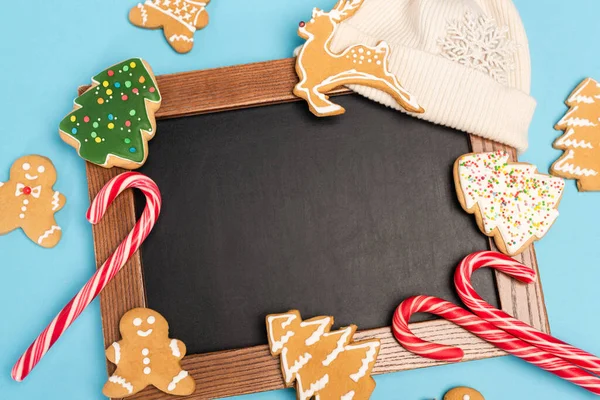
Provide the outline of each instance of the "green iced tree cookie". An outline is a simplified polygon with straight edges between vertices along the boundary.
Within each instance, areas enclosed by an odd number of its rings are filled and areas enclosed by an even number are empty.
[[[61,121],[59,129],[62,139],[77,150],[81,157],[95,164],[108,168],[115,166],[130,169],[141,168],[147,157],[147,143],[154,136],[156,128],[154,113],[160,108],[161,98],[151,67],[140,58],[132,58],[111,67],[94,76],[92,86],[75,100],[74,110]]]

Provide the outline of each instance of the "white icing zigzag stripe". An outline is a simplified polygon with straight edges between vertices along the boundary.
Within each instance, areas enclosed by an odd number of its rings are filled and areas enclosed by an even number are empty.
[[[114,364],[117,365],[119,364],[121,352],[120,351],[120,345],[116,342],[112,344],[115,354],[115,360]]]
[[[352,400],[355,394],[355,392],[354,391],[350,391],[341,397],[340,400]]]
[[[58,226],[52,226],[51,229],[48,230],[42,235],[38,238],[37,243],[41,245],[44,240],[46,239],[56,231],[60,231],[62,229]]]
[[[288,369],[289,376],[293,376],[292,375],[297,373],[303,366],[307,364],[312,357],[310,353],[304,353],[304,354],[300,356],[298,360]]]
[[[274,321],[281,319],[285,319],[285,321],[281,323],[281,328],[284,329],[291,324],[296,317],[295,315],[282,315],[278,316],[269,316],[267,321],[269,326],[268,332],[269,332],[271,347],[271,352],[276,353],[283,348],[283,347],[295,333],[292,331],[287,332],[280,340],[276,340],[273,336],[274,327],[273,326]]]
[[[170,391],[173,391],[176,387],[177,384],[182,380],[188,376],[188,372],[184,370],[181,370],[178,375],[175,376],[169,384],[167,389]]]
[[[60,193],[57,191],[55,191],[53,197],[52,203],[53,207],[52,209],[53,211],[59,208],[60,204],[59,203],[59,197]]]
[[[126,389],[130,395],[133,391],[133,388],[132,384],[127,381],[122,377],[116,375],[112,375],[109,379],[110,382],[117,384],[121,386]]]
[[[323,360],[322,365],[326,366],[330,365],[338,356],[340,354],[344,351],[345,346],[349,339],[348,339],[352,331],[352,330],[349,326],[343,330],[341,335],[337,343],[337,347]],[[339,334],[339,332],[333,332],[324,336],[330,336],[334,334]]]
[[[570,128],[565,134],[565,135],[561,137],[556,141],[556,145],[564,146],[568,147],[579,148],[579,147],[592,149],[593,147],[591,143],[583,140],[579,141],[571,139],[569,138],[575,133],[574,129]]]
[[[376,342],[362,344],[346,346],[346,350],[349,350],[361,348],[368,347],[369,349],[366,354],[362,361],[362,364],[358,371],[354,374],[350,375],[350,378],[356,382],[358,382],[368,372],[369,364],[375,361],[376,354],[380,344]]]
[[[307,400],[313,397],[315,393],[325,388],[329,382],[329,377],[326,373],[322,378],[311,384],[310,384],[308,389],[304,390],[302,388],[302,382],[298,378],[298,391],[300,395],[299,400]]]
[[[584,118],[580,118],[576,117],[571,119],[571,115],[575,113],[579,110],[579,106],[575,106],[559,121],[558,125],[565,125],[571,127],[573,126],[578,127],[593,127],[597,125]]]
[[[554,165],[553,169],[557,171],[563,172],[578,176],[586,176],[586,177],[599,175],[597,171],[591,169],[581,168],[573,164],[566,162],[569,160],[574,159],[574,154],[573,150],[569,150],[566,156],[561,159]]]
[[[194,39],[184,35],[172,35],[169,39],[170,42],[173,42],[181,40],[187,42],[194,42]]]
[[[143,4],[139,3],[137,6],[140,10],[142,18],[142,23],[145,27],[148,17],[148,15],[145,8]]]
[[[169,346],[170,346],[172,353],[172,355],[176,357],[180,357],[181,355],[176,339],[172,339]]]
[[[313,325],[320,325],[313,333],[312,335],[305,340],[305,345],[310,346],[318,342],[324,333],[327,328],[331,323],[331,317],[326,317],[321,319],[314,321],[309,322],[305,321],[300,324],[301,327],[305,327]]]

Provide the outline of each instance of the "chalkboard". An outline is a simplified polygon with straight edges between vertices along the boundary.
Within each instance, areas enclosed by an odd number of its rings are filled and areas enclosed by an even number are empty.
[[[473,251],[489,249],[489,243],[476,226],[474,218],[463,211],[457,201],[452,178],[452,164],[460,155],[470,152],[468,135],[401,114],[353,94],[335,99],[350,111],[339,118],[319,119],[309,113],[305,104],[299,102],[158,121],[158,134],[151,144],[151,156],[140,171],[155,180],[163,194],[163,209],[158,223],[142,248],[142,262],[148,306],[162,313],[170,323],[172,336],[185,341],[189,353],[201,353],[266,344],[264,316],[297,308],[306,318],[318,315],[334,315],[337,327],[355,323],[361,330],[389,326],[394,308],[409,295],[432,294],[460,304],[451,277],[459,260]],[[480,295],[498,305],[494,274],[489,269],[476,274],[473,279]],[[143,207],[143,200],[137,202],[138,213]]]
[[[335,315],[337,327],[355,322],[359,328],[353,339],[379,339],[382,344],[373,375],[443,364],[405,351],[394,338],[389,325],[393,308],[405,297],[415,293],[432,294],[457,302],[450,279],[457,262],[470,251],[495,248],[477,229],[472,218],[459,209],[451,179],[452,162],[465,152],[507,151],[516,162],[516,150],[502,144],[420,121],[353,95],[344,87],[330,92],[349,112],[336,118],[315,119],[291,92],[297,81],[294,58],[156,77],[164,101],[157,113],[158,133],[150,144],[148,163],[140,170],[158,181],[164,199],[162,215],[143,248],[133,256],[102,292],[100,300],[105,347],[120,339],[119,322],[124,313],[135,307],[154,307],[167,317],[171,325],[171,336],[184,340],[189,347],[181,365],[196,380],[196,390],[189,399],[204,400],[285,388],[279,360],[271,355],[265,339],[264,315],[299,308],[305,318],[323,314]],[[539,275],[534,284],[524,285],[501,273],[482,270],[473,277],[478,293],[506,312],[544,332],[550,332]],[[144,204],[128,189],[119,195],[100,222],[93,226],[96,265],[100,267],[130,231]],[[506,354],[446,320],[429,320],[410,324],[414,333],[425,340],[457,345],[464,349],[464,361],[496,357]],[[90,200],[111,179],[124,171],[86,163]],[[169,397],[150,385],[131,400],[154,400]],[[532,245],[515,258],[539,273]],[[115,365],[107,361],[108,374],[113,374]],[[80,94],[90,87],[81,86]]]

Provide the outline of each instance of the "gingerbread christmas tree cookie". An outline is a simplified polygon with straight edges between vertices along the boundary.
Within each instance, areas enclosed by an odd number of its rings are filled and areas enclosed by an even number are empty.
[[[515,255],[524,251],[527,246],[545,235],[558,216],[558,207],[564,188],[564,183],[562,179],[538,173],[536,167],[530,164],[509,162],[509,153],[502,151],[488,153],[474,153],[461,156],[454,164],[454,177],[458,198],[464,210],[475,215],[477,223],[482,232],[488,236],[493,237],[499,250],[508,255]]]
[[[106,355],[109,361],[118,366],[103,388],[104,395],[111,398],[120,398],[132,395],[151,385],[168,394],[184,396],[193,393],[195,389],[195,382],[188,372],[181,368],[180,362],[186,353],[186,346],[182,341],[168,338],[168,324],[164,317],[154,310],[143,308],[135,308],[124,314],[120,321],[119,329],[123,340],[114,343],[106,349]]]
[[[357,342],[351,342],[357,327],[353,325],[339,330],[330,332],[333,321],[331,316],[317,317],[302,321],[299,311],[293,310],[286,313],[269,315],[266,319],[268,337],[271,354],[281,356],[281,366],[285,383],[289,387],[296,381],[297,400],[318,399],[342,399],[367,400],[375,388],[375,382],[370,376],[381,346],[379,340],[368,340]]]
[[[61,238],[62,232],[61,228],[56,222],[54,214],[64,207],[66,200],[64,196],[53,188],[57,178],[55,167],[48,158],[36,155],[30,155],[19,158],[10,168],[10,178],[8,182],[0,182],[0,236],[16,229],[21,228],[30,240],[43,247],[48,248],[56,246]]]
[[[144,164],[148,155],[148,141],[152,139],[156,132],[155,112],[160,108],[161,96],[150,66],[140,58],[133,58],[115,65],[94,76],[92,86],[75,100],[74,110],[61,121],[59,131],[61,138],[76,149],[81,157],[88,161],[106,168],[115,166],[128,169],[136,169]]]
[[[201,1],[183,0],[148,0],[143,3],[139,3],[130,10],[129,19],[131,23],[139,27],[150,29],[155,29],[162,28],[165,37],[173,49],[180,53],[187,53],[192,49],[194,41],[194,34],[196,30],[205,28],[208,25],[209,19],[206,7],[210,0]]]
[[[577,186],[580,191],[600,191],[600,84],[593,79],[587,78],[576,88],[566,102],[570,109],[562,119],[556,124],[555,129],[564,131],[563,135],[554,142],[554,148],[563,150],[564,154],[551,166],[551,173],[556,176],[577,180]]]

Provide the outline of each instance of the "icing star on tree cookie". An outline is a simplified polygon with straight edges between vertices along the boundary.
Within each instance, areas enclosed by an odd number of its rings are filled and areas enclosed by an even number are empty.
[[[562,179],[538,173],[535,166],[525,163],[508,163],[509,153],[502,151],[488,153],[474,153],[461,156],[454,164],[454,177],[458,198],[464,210],[476,216],[477,224],[483,233],[494,238],[498,249],[505,254],[512,256],[523,252],[533,241],[538,240],[545,235],[558,216],[558,207],[564,188],[564,183]]]
[[[156,130],[155,113],[161,105],[161,96],[150,66],[140,58],[133,58],[112,66],[93,77],[92,87],[76,99],[73,111],[62,120],[59,127],[59,132],[62,139],[77,150],[79,155],[89,162],[108,168],[116,166],[127,169],[136,169],[144,164],[148,155],[148,141],[154,137]]]
[[[104,395],[111,398],[118,398],[127,397],[139,392],[150,384],[167,394],[184,396],[193,393],[195,389],[195,382],[188,372],[181,368],[180,363],[186,352],[186,346],[182,341],[168,338],[168,324],[164,317],[155,311],[147,308],[135,308],[124,314],[120,321],[119,329],[123,340],[114,343],[106,349],[106,356],[108,360],[117,366],[115,372],[110,376],[103,389]]]
[[[201,1],[183,0],[148,0],[143,3],[139,3],[130,10],[129,19],[131,23],[139,27],[150,29],[162,28],[165,37],[173,49],[180,53],[186,53],[192,50],[194,39],[194,34],[196,30],[203,29],[208,25],[209,19],[206,7],[210,0]]]
[[[8,182],[0,183],[0,236],[19,228],[35,243],[46,248],[51,248],[57,245],[61,238],[62,232],[55,220],[54,214],[64,207],[66,200],[65,196],[53,189],[57,176],[54,165],[48,158],[37,155],[30,155],[19,158],[10,168],[10,178]]]

